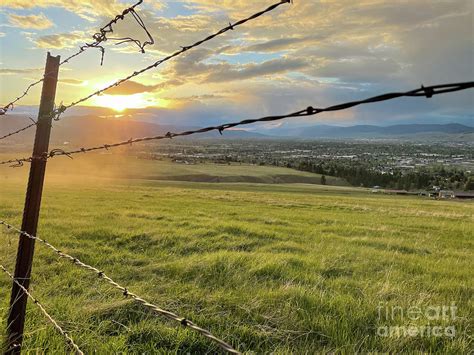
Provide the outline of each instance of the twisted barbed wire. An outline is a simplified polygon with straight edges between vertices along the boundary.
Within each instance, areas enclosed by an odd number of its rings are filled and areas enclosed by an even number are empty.
[[[146,53],[144,48],[148,45],[152,45],[155,43],[153,38],[151,34],[146,27],[144,22],[134,9],[137,6],[142,3],[142,0],[136,4],[128,9],[121,15],[118,16],[112,21],[101,29],[101,32],[96,34],[97,38],[100,39],[104,38],[103,41],[107,40],[111,40],[120,41],[115,45],[119,45],[124,43],[131,42],[135,43],[140,49],[141,53]],[[131,13],[138,25],[144,30],[148,37],[148,39],[142,43],[140,40],[134,39],[130,37],[118,38],[106,37],[107,33],[113,33],[112,23],[115,23],[118,19],[122,19],[127,13]]]
[[[198,326],[188,319],[181,317],[174,313],[163,309],[147,301],[116,282],[102,271],[81,261],[77,258],[63,252],[45,240],[21,230],[6,222],[7,221],[0,220],[0,225],[4,225],[7,229],[15,231],[26,237],[41,243],[49,248],[60,257],[70,260],[73,264],[96,274],[99,278],[104,280],[117,289],[120,290],[125,297],[129,297],[151,310],[163,316],[168,319],[175,321],[186,327],[198,332],[203,336],[211,340],[221,347],[221,349],[233,354],[240,354],[240,352],[236,350],[229,344],[215,336],[207,330]]]
[[[143,21],[134,9],[144,1],[140,0],[132,6],[123,10],[121,14],[117,15],[97,32],[92,36],[95,41],[91,43],[86,43],[80,47],[78,51],[60,62],[59,67],[67,63],[72,59],[78,56],[90,48],[98,48],[101,52],[101,66],[103,62],[105,50],[100,44],[103,42],[107,41],[107,34],[113,32],[113,25],[124,18],[126,14],[131,13],[138,24],[144,29],[150,39],[142,44],[141,41],[130,38],[126,38],[126,41],[119,42],[118,44],[131,41],[137,44],[144,54],[144,47],[149,44],[154,44],[153,38],[152,38]],[[1,108],[0,109],[0,116],[6,114],[8,110],[12,110],[15,104],[27,95],[32,88],[44,81],[44,78],[51,73],[46,73],[42,78],[30,84],[21,95]],[[116,40],[111,38],[110,38],[112,40]]]
[[[284,4],[291,3],[293,0],[281,0],[281,1],[272,5],[267,8],[244,19],[240,20],[233,24],[230,23],[228,26],[191,45],[182,47],[181,49],[167,56],[144,68],[135,72],[124,78],[120,79],[108,86],[99,90],[98,90],[83,98],[73,102],[68,105],[60,105],[60,107],[53,112],[53,116],[56,121],[60,119],[60,115],[70,108],[88,100],[93,97],[99,95],[112,88],[116,87],[125,82],[168,61],[188,51],[193,48],[197,47],[221,35],[263,15],[274,10],[275,9]]]
[[[52,317],[46,310],[40,302],[33,296],[31,294],[21,283],[17,281],[14,277],[4,266],[0,264],[0,269],[9,276],[18,287],[20,287],[23,292],[27,295],[46,317],[65,339],[68,344],[75,353],[77,355],[82,355],[84,354],[76,344],[69,334],[61,328],[61,327]]]
[[[100,44],[108,40],[107,34],[113,32],[113,25],[117,23],[119,20],[123,20],[128,13],[132,13],[137,16],[140,20],[139,24],[144,28],[144,24],[140,17],[136,13],[134,8],[138,6],[143,3],[143,0],[139,0],[139,1],[130,7],[123,10],[121,14],[117,15],[105,25],[99,29],[99,32],[95,33],[92,37],[95,41],[92,43],[87,43],[79,48],[79,51],[71,55],[59,63],[60,66],[67,63],[72,59],[79,55],[87,49],[90,48],[97,48],[101,49],[102,54],[101,61],[101,65],[103,64],[104,48]]]
[[[103,64],[104,52],[104,48],[99,44],[108,40],[121,41],[115,45],[117,45],[129,42],[133,42],[139,47],[141,52],[146,53],[144,48],[148,45],[154,45],[154,40],[151,34],[146,27],[144,22],[135,10],[135,7],[143,3],[143,0],[140,0],[132,6],[123,10],[124,11],[106,24],[106,25],[99,29],[99,31],[93,35],[94,43],[86,43],[84,46],[80,47],[80,51],[71,57],[79,55],[81,51],[84,51],[88,48],[98,48],[102,51],[101,61],[101,65]],[[113,27],[119,20],[123,20],[127,14],[131,13],[134,19],[140,27],[144,30],[149,39],[142,43],[140,40],[134,39],[130,37],[122,38],[117,38],[107,37],[108,34],[114,32]],[[70,56],[67,60],[71,59]]]
[[[111,144],[105,144],[93,147],[85,148],[83,147],[76,150],[66,151],[59,149],[53,149],[49,153],[45,152],[41,156],[9,160],[0,162],[0,165],[13,164],[12,167],[20,167],[26,162],[30,162],[35,159],[48,159],[57,156],[67,156],[71,158],[75,154],[83,153],[100,150],[107,150],[114,147],[130,145],[134,143],[166,139],[170,139],[176,137],[204,133],[212,131],[218,131],[221,135],[225,130],[239,126],[247,125],[260,122],[265,122],[276,121],[288,118],[294,118],[312,116],[324,112],[344,110],[359,105],[391,100],[396,98],[405,97],[423,97],[430,98],[436,95],[463,90],[469,89],[474,87],[474,81],[469,82],[435,85],[426,87],[422,85],[421,88],[416,89],[405,92],[396,92],[388,93],[357,101],[353,101],[335,105],[324,108],[314,108],[311,106],[296,112],[283,115],[267,116],[255,119],[248,119],[236,122],[229,123],[176,133],[169,132],[163,135],[138,138],[130,138],[129,140]]]
[[[28,117],[33,123],[30,124],[24,127],[0,137],[0,140],[2,140],[20,133],[32,127],[37,125],[37,122],[35,121],[30,117]]]

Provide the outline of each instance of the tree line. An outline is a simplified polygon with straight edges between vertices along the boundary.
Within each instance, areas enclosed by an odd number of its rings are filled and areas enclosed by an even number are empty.
[[[412,170],[393,169],[388,172],[381,171],[373,167],[356,164],[349,162],[327,161],[324,162],[305,160],[294,162],[287,162],[286,166],[297,170],[315,173],[323,175],[341,177],[354,186],[370,187],[377,186],[385,188],[389,188],[409,190],[420,189],[432,189],[434,185],[444,189],[469,190],[474,190],[474,176],[472,173],[458,169],[454,167],[434,166]]]

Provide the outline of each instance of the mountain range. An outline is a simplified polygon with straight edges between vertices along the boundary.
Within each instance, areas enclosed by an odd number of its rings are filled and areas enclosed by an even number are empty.
[[[386,126],[367,125],[341,126],[319,125],[304,127],[292,127],[284,124],[279,127],[259,127],[255,130],[250,131],[239,129],[225,131],[223,138],[256,139],[282,138],[319,139],[404,139],[408,140],[425,139],[432,137],[451,139],[474,140],[474,127],[454,123],[450,124],[409,124]],[[131,118],[98,117],[92,116],[68,117],[54,124],[51,139],[52,143],[61,144],[67,142],[73,145],[86,145],[102,143],[108,143],[120,140],[126,140],[132,137],[140,137],[166,134],[168,132],[178,132],[197,128],[198,127],[186,126],[160,125],[148,122],[139,121]],[[0,137],[31,123],[27,116],[15,115],[10,115],[2,120],[0,126]],[[11,143],[20,144],[33,141],[34,129],[30,129],[5,140],[0,140],[0,145]],[[217,132],[210,132],[194,136],[194,138],[218,138],[222,136]]]
[[[308,138],[380,138],[403,137],[408,138],[423,135],[441,134],[446,135],[470,134],[474,133],[474,127],[471,127],[456,123],[449,124],[409,124],[386,126],[365,125],[343,126],[320,125],[305,127],[280,129],[276,128],[268,130],[267,134],[271,135],[280,136]]]
[[[108,117],[76,116],[78,117],[67,117],[57,122],[53,122],[53,129],[51,132],[51,143],[60,144],[68,143],[67,144],[84,146],[93,144],[104,143],[126,140],[133,138],[159,135],[163,135],[169,132],[177,132],[190,130],[199,128],[201,127],[186,126],[160,125],[131,119],[127,119]],[[26,116],[14,115],[10,115],[0,122],[0,137],[32,123]],[[0,140],[0,145],[10,143],[21,144],[29,142],[33,142],[35,132],[34,127],[30,129],[8,138],[7,140]],[[266,138],[262,134],[240,130],[229,130],[225,132],[225,137],[230,138]],[[200,134],[199,137],[204,138],[218,138],[222,136],[217,131]]]

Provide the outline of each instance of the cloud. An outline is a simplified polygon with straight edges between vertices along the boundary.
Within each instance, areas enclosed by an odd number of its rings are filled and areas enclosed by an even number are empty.
[[[108,95],[131,95],[135,94],[155,91],[160,85],[145,85],[138,82],[133,81],[129,80],[118,86],[106,91]]]
[[[32,0],[2,0],[2,7],[6,8],[17,9],[47,8],[54,7],[62,8],[81,17],[82,18],[92,22],[102,18],[109,20],[115,18],[115,16],[121,14],[124,9],[136,2],[137,1],[131,1],[123,2],[119,0]],[[164,6],[158,3],[154,2],[148,6],[157,10],[163,8]],[[149,4],[143,4],[138,8],[140,9],[147,6]]]
[[[32,68],[20,69],[4,68],[0,68],[0,75],[13,75],[26,74],[30,74],[34,73],[36,74],[42,71],[42,68]]]
[[[198,102],[200,103],[205,101],[226,99],[226,95],[216,94],[203,94],[201,95],[195,95],[179,97],[163,97],[164,100],[172,101],[175,105],[178,104],[184,104],[188,105],[191,103],[195,104],[194,103]]]
[[[47,29],[53,26],[53,23],[42,13],[36,15],[25,15],[25,16],[14,14],[9,14],[9,23],[15,27],[26,29],[33,29],[42,30]]]
[[[250,52],[269,52],[280,51],[290,49],[290,47],[295,47],[295,46],[306,42],[310,42],[313,38],[309,37],[302,38],[294,37],[288,38],[283,38],[267,41],[262,43],[258,43],[247,47],[242,50]]]
[[[139,77],[149,85],[135,83],[113,89],[116,96],[145,92],[162,97],[176,97],[181,106],[199,105],[199,114],[191,116],[198,121],[212,110],[214,119],[221,119],[227,110],[239,114],[244,106],[249,115],[290,111],[311,104],[328,104],[371,96],[380,92],[404,89],[437,83],[468,80],[472,75],[472,7],[467,0],[403,0],[397,1],[383,0],[325,1],[295,1],[208,42]],[[105,43],[106,49],[115,48],[106,60],[114,66],[104,66],[99,73],[91,69],[90,76],[99,75],[111,80],[127,68],[130,73],[206,36],[273,3],[271,0],[181,0],[176,8],[188,7],[186,12],[176,14],[174,6],[168,6],[170,11],[158,12],[151,2],[144,2],[138,9],[147,27],[155,38],[155,45],[147,47],[145,56],[138,55],[136,47],[128,45],[114,46],[112,40]],[[95,22],[94,29],[81,29],[72,33],[58,33],[45,36],[27,35],[39,48],[69,48],[91,40],[90,34],[127,5],[119,0],[4,0],[3,6],[21,8],[58,6]],[[472,110],[472,90],[471,93],[457,93],[422,102],[414,100],[400,109],[405,116],[446,112],[450,114]],[[114,36],[145,39],[144,30],[128,17],[114,26]],[[379,116],[395,107],[388,103],[346,111],[344,117],[359,117]],[[64,86],[63,94],[73,100],[77,95],[77,88]],[[216,100],[207,95],[217,95]]]
[[[208,60],[213,57],[214,51],[208,49],[202,48],[188,54],[177,59],[168,69],[164,71],[164,75],[169,78],[186,78],[186,81],[198,81],[201,85],[205,83],[218,83],[251,79],[271,75],[276,75],[305,68],[309,65],[303,58],[281,58],[265,61],[261,63],[235,64],[231,64],[225,61],[220,61],[216,63],[208,63]]]
[[[306,73],[314,77],[322,78],[335,78],[342,82],[349,82],[372,83],[383,82],[399,75],[402,69],[401,65],[394,60],[390,59],[363,57],[352,58],[337,60],[332,60],[322,64],[318,67],[309,69]]]
[[[74,47],[79,43],[83,44],[88,39],[84,32],[80,31],[72,31],[74,32],[48,35],[40,36],[36,38],[30,38],[30,40],[34,42],[38,48],[53,49],[57,49],[70,48]]]
[[[206,79],[207,82],[224,82],[236,80],[242,80],[260,77],[268,75],[273,75],[285,73],[291,71],[299,70],[308,66],[308,63],[303,59],[296,59],[282,58],[280,59],[271,60],[258,64],[249,64],[236,68],[230,68],[225,65],[217,65],[218,70],[213,70],[211,65],[208,67],[212,70],[209,74]]]
[[[43,8],[54,7],[61,7],[85,19],[92,21],[101,16],[107,16],[112,18],[116,15],[122,12],[125,7],[124,4],[116,0],[36,0],[32,1],[30,0],[2,0],[2,7],[17,9],[29,9],[39,7]]]
[[[368,6],[354,7],[351,11],[351,16],[369,19],[384,27],[393,25],[398,27],[403,26],[412,27],[425,23],[435,21],[451,14],[460,14],[472,11],[472,2],[470,5],[468,1],[459,0],[447,1],[425,1],[427,0],[409,1],[404,0],[400,2],[386,1],[380,1],[372,3]]]
[[[88,81],[86,81],[70,78],[66,78],[62,79],[59,79],[59,82],[66,85],[79,86],[83,86],[88,84]]]

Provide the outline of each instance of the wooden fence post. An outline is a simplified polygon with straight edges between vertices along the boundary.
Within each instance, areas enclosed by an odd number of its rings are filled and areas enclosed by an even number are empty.
[[[27,190],[21,230],[33,236],[36,236],[46,165],[46,159],[42,159],[44,153],[48,152],[53,112],[58,76],[60,57],[53,57],[48,52],[47,57],[36,131],[34,146]],[[6,354],[20,354],[22,345],[25,315],[28,297],[17,284],[13,282],[7,328],[7,345]],[[14,278],[28,290],[34,253],[35,240],[20,234]]]

